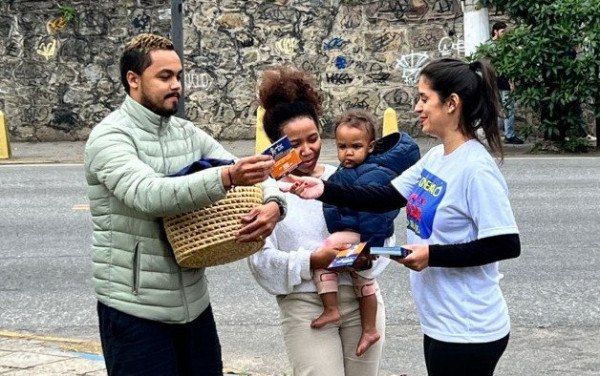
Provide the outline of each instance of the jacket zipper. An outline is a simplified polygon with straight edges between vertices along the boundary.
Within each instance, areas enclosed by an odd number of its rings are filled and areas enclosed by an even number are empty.
[[[181,287],[181,296],[186,316],[186,321],[189,321],[190,318],[189,307],[183,279],[183,273],[180,267],[178,273],[179,282]],[[165,170],[169,170],[167,169],[171,166],[167,166],[168,161],[165,156],[163,145],[161,140],[166,127],[164,123],[164,118],[161,118],[160,124],[158,132],[158,136],[161,153]]]
[[[140,261],[141,254],[139,251],[139,242],[137,242],[135,246],[133,258],[133,274],[132,289],[132,293],[137,296],[139,291],[139,283],[140,266],[141,268]]]
[[[181,292],[182,300],[184,307],[185,311],[184,312],[186,316],[186,322],[189,321],[190,317],[189,308],[188,304],[187,297],[183,280],[183,273],[181,269],[179,269],[178,273],[179,277],[179,281],[181,286]]]
[[[162,137],[165,130],[164,118],[161,117],[160,122],[159,128],[157,133],[159,145],[160,145],[161,156],[163,161],[163,167],[165,171],[169,171],[169,168],[167,158],[166,160],[162,141]]]

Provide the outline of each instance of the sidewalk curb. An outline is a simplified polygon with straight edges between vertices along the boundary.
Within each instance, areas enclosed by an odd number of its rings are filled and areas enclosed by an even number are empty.
[[[91,354],[102,355],[102,350],[99,342],[80,339],[58,337],[32,334],[33,333],[16,332],[0,330],[0,338],[4,338],[20,340],[30,340],[39,341],[43,343],[51,343],[57,346],[62,350],[66,351],[86,353]]]
[[[0,329],[0,344],[2,339],[24,342],[34,341],[39,343],[37,347],[49,349],[43,352],[35,351],[31,353],[40,355],[47,354],[53,357],[57,357],[56,350],[66,353],[69,358],[73,356],[87,361],[104,363],[101,345],[99,342],[75,338],[71,338],[41,335],[32,333],[8,331]],[[223,367],[223,375],[230,375],[261,376],[261,374],[247,372],[225,367]],[[16,370],[35,370],[35,367],[44,365],[44,361],[33,366],[28,366],[24,368],[16,368]],[[23,350],[13,350],[11,351],[1,350],[0,353],[5,352],[22,353]],[[31,348],[36,347],[28,343],[26,347]],[[0,364],[0,374],[5,370]],[[57,360],[52,360],[47,363],[53,363]],[[4,355],[0,354],[0,357]]]
[[[50,165],[54,164],[54,165],[58,164],[65,165],[82,165],[84,161],[78,160],[57,160],[43,159],[16,159],[0,160],[0,165]]]
[[[42,142],[38,143],[16,142],[12,143],[12,156],[8,159],[0,159],[0,166],[37,165],[59,165],[79,165],[83,164],[84,158],[85,141],[63,141],[61,142]],[[255,140],[219,140],[218,142],[227,150],[238,157],[253,155],[255,151]],[[320,160],[324,162],[337,163],[337,153],[334,139],[326,138],[322,139],[323,145],[321,151]],[[534,144],[528,143],[523,145],[503,145],[505,157],[522,156],[534,156],[530,153]],[[419,146],[422,156],[440,142],[436,139],[431,137],[418,137],[414,139]]]

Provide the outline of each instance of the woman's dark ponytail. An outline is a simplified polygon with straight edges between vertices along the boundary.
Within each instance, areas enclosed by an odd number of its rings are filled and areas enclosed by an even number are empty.
[[[498,129],[499,103],[495,71],[491,65],[486,61],[479,60],[469,63],[456,59],[444,58],[430,62],[424,67],[420,74],[424,76],[433,90],[437,93],[441,100],[445,101],[453,92],[461,98],[463,104],[460,125],[461,131],[470,138],[479,140],[476,130],[482,128],[490,150],[501,159],[503,158],[502,146]]]
[[[469,68],[480,78],[480,100],[477,105],[479,111],[473,115],[480,119],[480,125],[483,130],[489,147],[493,154],[498,155],[501,159],[503,156],[502,145],[498,128],[498,118],[500,114],[500,107],[499,92],[497,88],[497,77],[493,68],[487,60],[477,60],[469,64]]]

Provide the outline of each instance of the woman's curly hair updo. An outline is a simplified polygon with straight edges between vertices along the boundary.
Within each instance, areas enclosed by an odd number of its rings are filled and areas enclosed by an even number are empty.
[[[291,120],[303,117],[310,117],[319,127],[319,118],[322,114],[322,96],[318,91],[314,80],[309,73],[289,66],[279,66],[271,70],[265,71],[262,80],[259,90],[259,98],[261,106],[265,109],[263,124],[266,134],[272,142],[282,137],[281,129]]]

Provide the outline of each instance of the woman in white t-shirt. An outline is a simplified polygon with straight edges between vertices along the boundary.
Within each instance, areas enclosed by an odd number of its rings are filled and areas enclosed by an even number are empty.
[[[415,107],[424,132],[440,139],[441,145],[432,148],[422,159],[385,187],[343,186],[308,178],[297,179],[290,189],[302,198],[317,198],[321,201],[358,210],[379,212],[405,206],[408,220],[406,248],[412,251],[406,258],[396,260],[411,269],[411,285],[424,335],[424,350],[426,366],[430,376],[460,375],[479,376],[493,375],[494,370],[508,343],[510,324],[507,306],[499,286],[498,261],[520,256],[520,238],[508,197],[508,188],[495,160],[477,136],[477,129],[482,128],[489,149],[502,160],[503,156],[497,122],[499,107],[494,70],[486,62],[478,61],[469,64],[455,59],[441,59],[429,63],[421,72],[418,86],[419,100]]]

